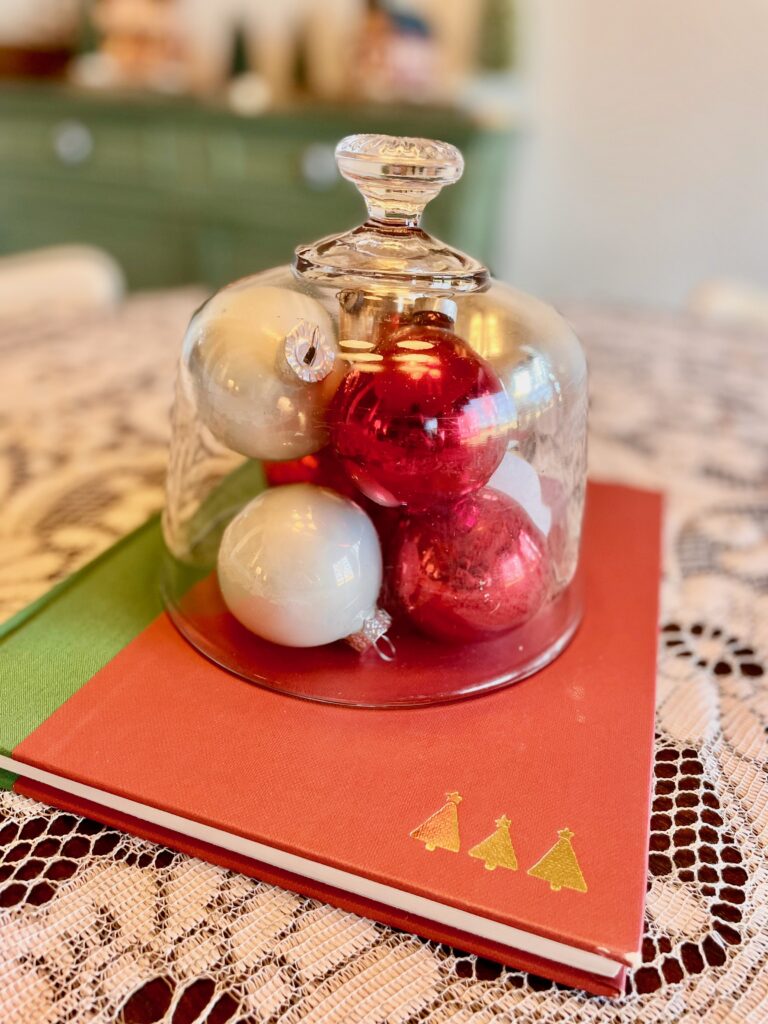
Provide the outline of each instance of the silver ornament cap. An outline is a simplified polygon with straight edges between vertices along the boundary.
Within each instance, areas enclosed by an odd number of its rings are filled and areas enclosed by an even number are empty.
[[[365,620],[360,630],[345,638],[348,644],[359,653],[363,653],[373,647],[381,658],[386,661],[393,660],[395,652],[394,646],[386,634],[392,623],[391,617],[384,609],[376,608]]]
[[[300,380],[306,383],[316,383],[326,378],[333,370],[336,358],[336,352],[318,325],[300,319],[286,336],[283,349],[286,362],[293,373]]]

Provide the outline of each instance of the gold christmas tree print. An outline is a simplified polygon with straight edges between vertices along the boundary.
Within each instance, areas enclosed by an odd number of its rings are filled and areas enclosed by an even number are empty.
[[[444,805],[410,833],[411,837],[423,842],[427,851],[434,851],[437,847],[453,852],[458,852],[460,848],[460,839],[457,807],[462,799],[458,792],[447,792],[446,796],[447,800]]]
[[[505,814],[495,821],[496,831],[469,850],[469,856],[482,860],[486,869],[491,871],[498,867],[503,867],[517,871],[518,863],[509,833],[510,821]]]
[[[574,833],[567,828],[558,831],[559,839],[543,857],[528,870],[527,874],[549,882],[551,890],[558,891],[563,888],[567,888],[581,892],[587,892],[587,887],[571,843]]]

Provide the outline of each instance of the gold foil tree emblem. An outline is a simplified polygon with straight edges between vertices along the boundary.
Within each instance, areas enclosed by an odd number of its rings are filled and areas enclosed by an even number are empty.
[[[458,792],[449,792],[445,794],[447,799],[444,805],[410,833],[411,837],[423,842],[427,851],[434,851],[437,847],[452,852],[458,852],[460,848],[460,837],[457,807],[462,798]]]
[[[543,857],[528,870],[527,874],[549,882],[551,890],[558,891],[563,888],[567,888],[581,892],[587,892],[587,887],[571,843],[574,834],[568,827],[558,831],[559,839]]]
[[[498,867],[502,867],[512,870],[517,870],[518,863],[509,832],[510,821],[505,814],[495,821],[496,831],[469,850],[469,856],[482,860],[486,869],[491,871]]]

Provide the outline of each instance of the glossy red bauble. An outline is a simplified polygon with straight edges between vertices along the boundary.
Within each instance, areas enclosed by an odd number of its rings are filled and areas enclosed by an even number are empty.
[[[437,639],[454,643],[475,642],[521,626],[534,616],[546,601],[551,577],[546,541],[525,512],[513,499],[488,487],[464,499],[456,508],[427,515],[407,517],[402,523],[392,550],[393,577],[390,585],[400,608],[420,631]]]
[[[332,445],[356,484],[371,500],[386,506],[404,506],[410,511],[420,511],[454,501],[484,486],[502,460],[515,414],[496,372],[447,327],[416,322],[385,337],[377,347],[355,363],[338,390],[329,410]]]

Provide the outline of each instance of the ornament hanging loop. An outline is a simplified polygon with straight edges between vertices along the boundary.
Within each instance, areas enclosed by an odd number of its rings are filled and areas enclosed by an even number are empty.
[[[384,609],[376,608],[364,621],[360,630],[346,637],[346,642],[359,653],[363,653],[373,647],[377,654],[383,661],[393,661],[396,651],[393,643],[386,635],[392,621],[391,617]]]
[[[375,641],[372,646],[381,660],[387,662],[391,662],[395,660],[396,653],[396,649],[394,644],[388,635],[384,634]]]

